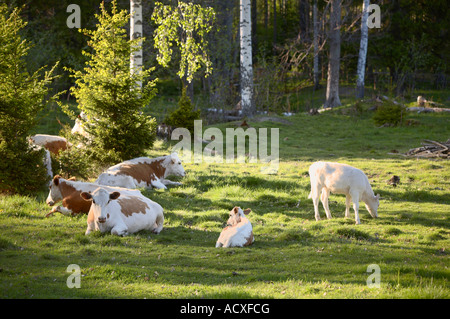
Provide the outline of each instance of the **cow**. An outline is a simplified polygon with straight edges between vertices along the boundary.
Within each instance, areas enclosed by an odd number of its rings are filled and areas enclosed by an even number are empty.
[[[120,191],[129,194],[142,195],[139,190],[103,186],[92,183],[77,181],[71,179],[67,180],[58,175],[56,175],[50,183],[50,190],[46,202],[50,206],[54,206],[57,202],[62,201],[62,206],[56,206],[45,216],[48,217],[56,212],[58,212],[67,216],[74,216],[80,214],[87,214],[90,209],[91,203],[84,200],[79,196],[83,192],[91,192],[101,187],[110,191]]]
[[[222,231],[216,243],[216,248],[222,247],[226,248],[231,247],[241,247],[250,245],[254,242],[254,238],[252,229],[252,225],[246,215],[250,213],[251,209],[247,209],[243,210],[239,207],[236,206],[230,211],[229,218],[227,222],[227,226]]]
[[[345,217],[350,218],[350,205],[352,200],[355,214],[355,218],[356,224],[360,224],[359,213],[359,202],[363,201],[371,216],[375,218],[378,217],[379,197],[379,193],[375,196],[371,186],[367,177],[361,170],[345,164],[319,161],[312,164],[309,169],[309,173],[311,185],[311,191],[308,198],[312,198],[314,206],[315,216],[316,221],[320,220],[319,209],[319,196],[325,211],[328,219],[332,219],[328,203],[328,198],[331,192],[335,194],[346,194],[346,204]]]
[[[37,145],[43,147],[49,151],[53,154],[58,155],[60,151],[66,150],[68,148],[69,144],[66,139],[66,138],[60,136],[43,134],[37,134],[30,137],[30,142],[35,145]]]
[[[87,227],[85,235],[90,234],[93,230],[98,230],[103,233],[110,231],[112,235],[125,236],[143,230],[149,230],[157,234],[159,234],[163,227],[164,217],[162,207],[157,203],[152,201],[144,196],[126,195],[118,191],[110,192],[103,188],[99,188],[91,193],[83,192],[79,195],[88,203],[91,204],[87,220]]]
[[[169,181],[166,177],[172,175],[185,177],[185,172],[177,153],[172,153],[172,154],[151,159],[147,157],[140,157],[120,163],[109,168],[99,176],[95,183],[102,185],[125,187],[131,189],[141,187],[150,188],[167,189],[166,185],[181,185],[181,183]]]

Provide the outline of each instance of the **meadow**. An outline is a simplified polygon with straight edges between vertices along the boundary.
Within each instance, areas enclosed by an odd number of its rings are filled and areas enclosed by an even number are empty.
[[[358,114],[346,107],[314,116],[304,113],[289,117],[273,115],[257,117],[247,122],[256,129],[276,127],[280,129],[280,165],[277,174],[269,175],[261,173],[262,163],[229,164],[185,163],[186,178],[173,178],[184,184],[164,190],[143,190],[143,194],[162,205],[165,211],[164,230],[158,235],[145,231],[126,237],[96,233],[85,237],[86,216],[68,217],[62,215],[44,216],[51,209],[45,204],[46,192],[30,196],[0,196],[0,298],[291,298],[449,298],[450,203],[450,165],[448,160],[415,159],[389,154],[395,151],[402,153],[419,145],[424,138],[444,142],[450,137],[450,116],[443,114],[408,114],[408,118],[416,120],[416,126],[375,127],[369,111]],[[349,164],[364,170],[375,192],[381,194],[379,218],[373,219],[361,204],[360,213],[361,225],[354,225],[353,211],[351,220],[344,217],[345,197],[337,194],[330,197],[330,207],[333,219],[327,221],[321,205],[321,221],[315,221],[312,201],[307,198],[310,190],[308,166],[318,160],[336,161]],[[248,248],[215,249],[215,243],[233,206],[253,209],[249,216],[254,228],[255,243]],[[72,263],[81,267],[81,288],[68,289],[66,282],[71,273],[65,272]],[[372,288],[367,285],[368,265],[378,265],[380,270],[380,288]],[[168,154],[172,145],[159,140],[147,156],[154,157]],[[50,110],[36,132],[49,133],[46,121],[54,120],[55,114]],[[236,127],[240,123],[231,122],[212,125],[223,130],[228,127]],[[400,183],[395,187],[386,182],[394,175],[400,176]]]

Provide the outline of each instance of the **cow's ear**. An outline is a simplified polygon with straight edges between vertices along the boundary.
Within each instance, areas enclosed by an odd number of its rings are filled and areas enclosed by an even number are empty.
[[[92,195],[90,193],[86,192],[82,192],[80,195],[84,200],[88,201],[92,200]]]
[[[243,211],[246,216],[248,214],[252,211],[250,210],[252,209],[248,208]]]
[[[56,186],[60,185],[59,184],[60,175],[55,175],[53,179],[53,184]]]
[[[110,193],[110,200],[114,200],[118,198],[119,198],[120,194],[119,192],[114,192]]]
[[[235,206],[233,209],[233,213],[236,214],[240,213],[239,212],[239,207]]]
[[[380,198],[380,194],[377,194],[376,197],[379,201]]]

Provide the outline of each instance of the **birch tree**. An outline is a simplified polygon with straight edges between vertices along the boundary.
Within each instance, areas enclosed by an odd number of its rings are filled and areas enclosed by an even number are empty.
[[[250,117],[254,115],[253,90],[253,79],[252,56],[251,20],[251,0],[240,0],[240,62],[241,84],[241,102],[243,114]]]
[[[142,38],[143,33],[142,10],[142,0],[130,0],[130,40],[134,40]],[[138,72],[142,69],[143,63],[143,59],[142,40],[137,42],[137,49],[132,51],[130,58],[130,71],[132,74]],[[138,80],[137,85],[142,88],[142,82]]]
[[[364,97],[364,82],[366,61],[368,44],[368,22],[367,24],[368,16],[368,11],[370,0],[364,0],[363,4],[363,8],[361,22],[361,34],[360,47],[357,68],[357,75],[356,94],[356,98],[361,99]]]
[[[341,0],[331,0],[330,28],[328,36],[329,46],[328,76],[327,81],[326,99],[324,107],[336,107],[341,105],[339,94],[339,81],[340,59],[340,45],[341,9]]]

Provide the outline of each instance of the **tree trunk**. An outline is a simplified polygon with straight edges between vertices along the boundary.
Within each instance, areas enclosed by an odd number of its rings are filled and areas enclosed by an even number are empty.
[[[142,4],[141,0],[130,0],[130,15],[131,13],[130,22],[130,39],[132,40],[142,38],[143,34],[142,8]],[[130,72],[132,73],[139,72],[143,65],[143,57],[142,42],[139,50],[131,53],[130,60]],[[141,88],[143,83],[137,81],[137,85]]]
[[[317,0],[314,0],[313,9],[313,41],[314,49],[313,68],[314,78],[313,76],[314,82],[314,89],[318,89],[319,87],[319,38],[318,40],[319,34],[318,9],[317,8]]]
[[[299,15],[300,19],[299,24],[300,33],[299,31],[300,39],[303,43],[305,42],[309,42],[309,29],[310,19],[309,21],[310,11],[309,0],[299,0]]]
[[[363,5],[363,9],[361,21],[361,35],[359,55],[358,59],[357,72],[356,98],[360,99],[364,98],[364,94],[365,70],[367,53],[368,41],[368,27],[367,23],[368,15],[368,9],[370,0],[364,0]]]
[[[276,0],[273,0],[273,50],[275,54],[275,49],[277,38],[277,11]]]
[[[241,91],[241,103],[243,114],[248,117],[252,117],[254,115],[253,94],[253,80],[252,57],[251,10],[251,0],[240,0],[240,55]]]
[[[328,73],[325,107],[325,108],[329,107],[333,108],[341,105],[339,97],[339,81],[340,59],[340,34],[341,12],[341,0],[331,0],[330,29],[328,37],[329,41],[329,50]]]

